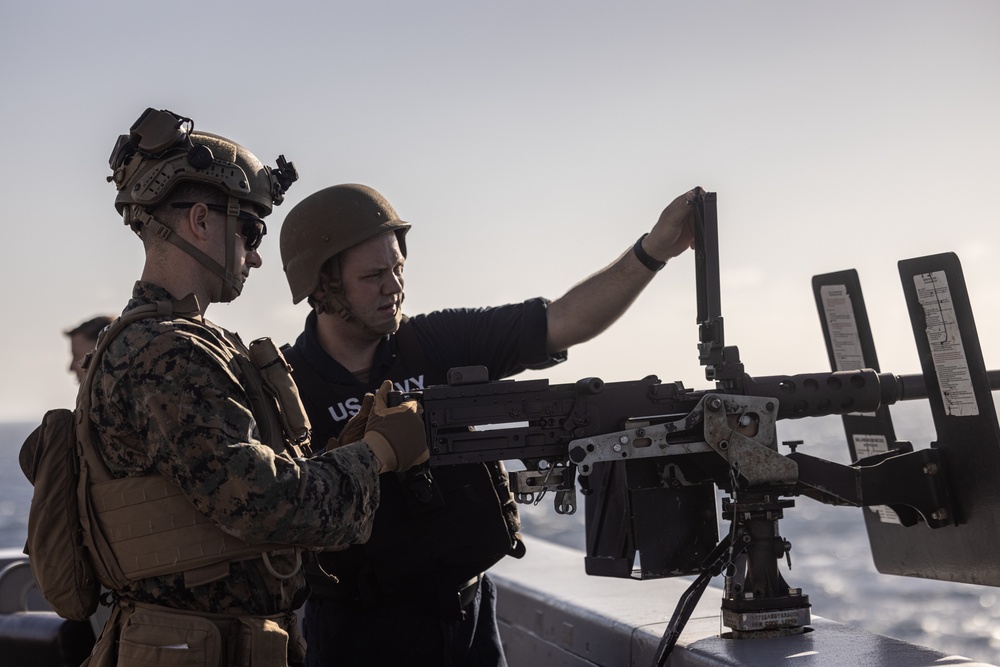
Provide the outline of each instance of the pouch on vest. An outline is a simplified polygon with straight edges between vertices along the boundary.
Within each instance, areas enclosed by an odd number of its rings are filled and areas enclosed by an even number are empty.
[[[144,608],[137,608],[127,615],[119,636],[118,647],[118,667],[150,667],[164,665],[183,665],[187,667],[216,667],[221,664],[222,638],[218,626],[211,620],[195,615],[155,611]]]
[[[76,447],[76,427],[74,413],[67,409],[56,409],[46,413],[40,426],[28,436],[20,452],[19,461],[25,476],[35,487],[29,511],[28,535],[24,552],[27,556],[38,587],[57,614],[70,620],[85,620],[95,612],[99,601],[100,589],[89,553],[83,543],[77,492],[79,465]]]
[[[297,387],[291,375],[291,368],[280,351],[269,338],[260,338],[251,342],[248,349],[250,357],[260,372],[266,387],[272,392],[278,406],[283,430],[287,440],[297,446],[304,447],[306,456],[310,453],[309,443],[311,427]]]

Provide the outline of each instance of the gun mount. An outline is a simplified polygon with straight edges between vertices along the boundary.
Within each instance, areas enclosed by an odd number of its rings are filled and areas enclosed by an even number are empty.
[[[638,578],[698,575],[669,624],[656,659],[662,665],[710,578],[724,573],[723,621],[736,639],[802,632],[811,621],[808,595],[784,582],[777,562],[790,559],[791,544],[780,535],[778,522],[800,494],[827,504],[879,508],[893,517],[894,529],[947,534],[939,542],[949,543],[971,518],[995,533],[1000,521],[1000,432],[989,392],[1000,385],[1000,372],[985,370],[964,288],[956,258],[945,256],[915,260],[920,293],[911,309],[915,333],[936,325],[945,274],[952,277],[948,300],[960,303],[945,340],[951,347],[941,357],[942,369],[925,360],[923,375],[896,375],[878,372],[858,286],[852,287],[854,315],[865,335],[846,345],[831,313],[839,303],[817,295],[834,371],[786,376],[747,376],[736,347],[725,347],[719,301],[717,226],[714,192],[697,197],[696,266],[698,281],[699,356],[714,390],[695,390],[650,376],[637,381],[606,383],[595,377],[557,386],[543,380],[489,382],[482,367],[453,369],[448,383],[409,394],[422,402],[430,452],[429,467],[484,461],[521,460],[526,469],[509,473],[518,502],[536,502],[551,490],[557,513],[575,513],[577,482],[586,501],[586,572],[593,575]],[[989,470],[975,479],[990,499],[969,501],[953,471],[967,467],[943,441],[921,451],[894,438],[886,407],[899,401],[929,398],[936,413],[977,414],[976,430],[950,430],[953,441],[971,435],[980,441]],[[852,464],[843,465],[797,452],[779,453],[776,421],[842,414],[852,438]],[[1000,545],[975,545],[976,561],[967,564],[974,571],[942,577],[1000,586],[1000,570],[990,557]],[[867,420],[877,416],[881,447],[863,449]],[[719,539],[716,487],[729,495],[720,502],[730,529]],[[955,339],[965,340],[964,353],[972,362],[955,371]],[[843,295],[829,286],[842,283],[839,274],[816,288],[825,294]],[[904,564],[887,571],[933,577]],[[860,347],[868,354],[842,354]]]

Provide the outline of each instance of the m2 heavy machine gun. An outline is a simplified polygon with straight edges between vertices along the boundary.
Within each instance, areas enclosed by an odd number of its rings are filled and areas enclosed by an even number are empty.
[[[550,385],[546,379],[489,382],[482,367],[452,369],[448,383],[408,394],[422,402],[431,457],[424,476],[440,465],[519,459],[526,469],[509,473],[517,500],[529,503],[552,491],[557,513],[571,514],[577,509],[577,480],[585,501],[587,574],[642,579],[698,575],[676,610],[658,651],[657,664],[663,663],[710,578],[725,574],[721,616],[733,639],[801,633],[811,621],[808,595],[784,582],[777,563],[789,558],[790,544],[779,533],[778,522],[799,494],[830,504],[874,508],[865,514],[877,567],[883,572],[1000,586],[1000,435],[990,388],[1000,386],[1000,372],[986,372],[958,258],[947,254],[902,261],[899,266],[922,365],[922,376],[880,373],[856,272],[850,271],[814,277],[814,288],[833,371],[789,376],[747,376],[737,348],[725,345],[720,303],[716,194],[704,193],[691,202],[698,211],[695,237],[700,361],[715,389],[695,390],[651,376],[635,381],[609,383],[590,377],[572,384]],[[843,414],[853,462],[845,466],[798,452],[780,453],[776,437],[777,420]],[[940,440],[923,450],[895,439],[887,406],[899,401],[925,398],[930,402]],[[719,538],[716,486],[727,494],[720,504],[728,527]]]

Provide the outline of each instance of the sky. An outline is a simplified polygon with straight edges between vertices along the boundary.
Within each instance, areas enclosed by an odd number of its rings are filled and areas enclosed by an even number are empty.
[[[856,267],[861,276],[883,372],[920,372],[895,263],[900,259],[953,251],[962,259],[988,367],[1000,367],[1000,318],[992,294],[1000,279],[997,187],[1000,182],[1000,4],[991,1],[681,2],[508,1],[422,2],[67,2],[4,3],[0,11],[0,119],[6,129],[0,183],[6,218],[0,273],[4,370],[0,375],[0,421],[35,421],[48,408],[71,405],[76,392],[64,330],[99,312],[120,313],[142,268],[142,247],[116,214],[107,161],[115,141],[148,106],[192,117],[196,129],[229,136],[272,165],[279,153],[296,163],[301,177],[272,216],[262,251],[264,262],[235,303],[210,307],[208,318],[250,340],[266,334],[282,344],[299,335],[308,306],[293,306],[278,258],[278,230],[288,209],[323,186],[353,182],[374,186],[409,221],[406,312],[507,303],[537,296],[555,298],[629,248],[674,197],[696,185],[718,193],[723,316],[728,344],[737,345],[752,376],[829,371],[810,285],[812,275]],[[671,261],[623,318],[601,337],[571,350],[569,362],[538,375],[561,383],[592,376],[615,382],[652,374],[696,388],[709,386],[697,361],[693,254]]]
[[[690,1],[585,0],[260,2],[49,1],[0,3],[0,121],[4,127],[0,196],[6,207],[0,258],[0,355],[0,421],[38,421],[46,409],[73,405],[76,390],[63,331],[99,312],[120,313],[142,268],[142,245],[116,214],[108,158],[116,140],[148,106],[192,117],[196,128],[238,140],[270,165],[280,153],[296,164],[301,177],[268,221],[270,232],[261,249],[264,262],[234,304],[210,306],[207,317],[250,340],[262,336],[291,343],[302,328],[308,306],[293,306],[278,256],[278,233],[287,210],[319,188],[353,181],[377,188],[409,223],[405,313],[499,304],[540,296],[555,298],[626,251],[674,197],[697,185],[718,193],[722,305],[726,335],[753,376],[830,370],[810,284],[813,275],[853,268],[859,271],[883,372],[920,372],[896,263],[901,259],[954,251],[962,260],[988,368],[1000,368],[1000,315],[993,292],[1000,283],[1000,75],[1000,4],[992,0]],[[567,363],[532,376],[564,383],[595,376],[611,382],[653,375],[694,388],[710,387],[698,362],[693,254],[671,261],[609,332],[572,350]],[[927,431],[896,420],[896,434],[920,447]]]

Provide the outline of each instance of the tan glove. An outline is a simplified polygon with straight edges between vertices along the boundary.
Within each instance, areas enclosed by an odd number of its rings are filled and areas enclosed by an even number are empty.
[[[381,472],[393,471],[402,472],[417,464],[424,462],[429,458],[424,423],[421,417],[422,407],[414,400],[405,401],[400,406],[390,407],[387,404],[388,393],[394,388],[390,380],[386,380],[375,395],[363,439],[375,453],[382,465]]]
[[[359,410],[347,423],[338,436],[334,436],[329,439],[326,444],[326,450],[329,451],[341,446],[353,443],[363,439],[364,433],[374,400],[374,394],[368,393],[363,397],[361,406]]]

